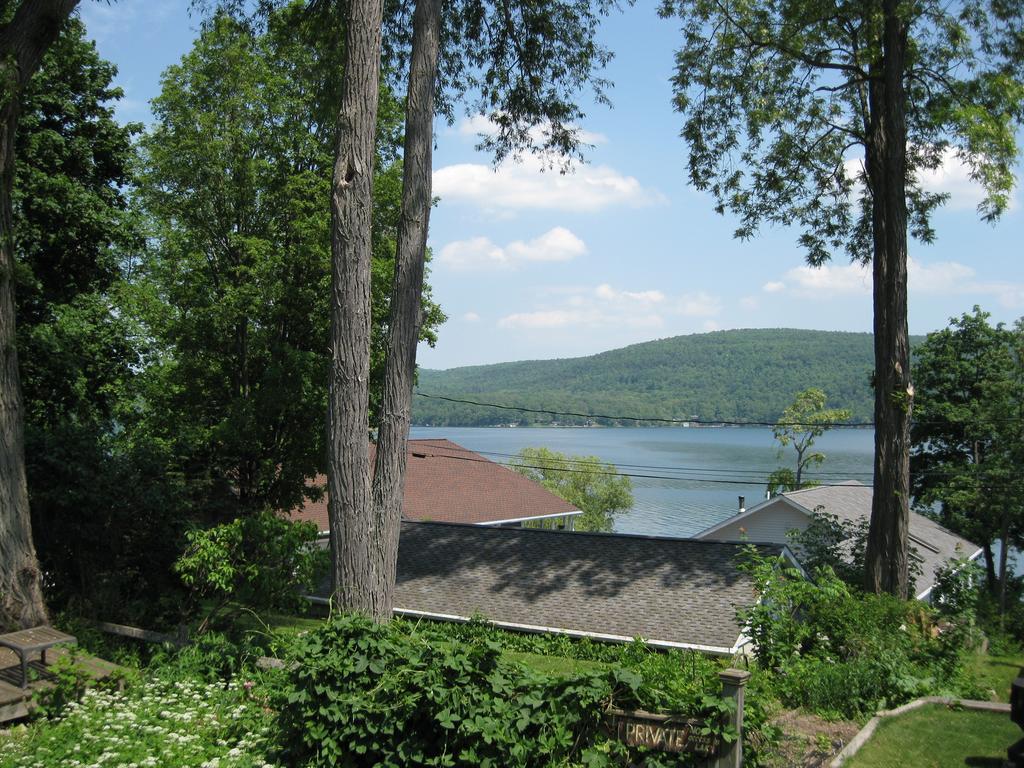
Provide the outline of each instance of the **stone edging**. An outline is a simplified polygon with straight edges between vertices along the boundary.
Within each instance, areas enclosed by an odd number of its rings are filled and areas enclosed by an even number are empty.
[[[1008,703],[960,699],[949,697],[931,696],[917,699],[894,709],[879,712],[867,723],[834,759],[830,764],[830,768],[839,768],[861,748],[873,734],[878,725],[883,718],[898,716],[926,705],[936,704],[961,707],[965,709],[1005,713],[1009,714],[1011,709]]]

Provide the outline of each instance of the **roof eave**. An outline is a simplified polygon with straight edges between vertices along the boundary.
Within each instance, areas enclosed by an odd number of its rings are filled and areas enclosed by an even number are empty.
[[[570,511],[538,515],[534,515],[508,519],[492,521],[486,521],[472,524],[486,527],[510,524],[563,517],[573,517],[583,514],[582,510],[568,510]]]
[[[616,643],[631,643],[638,638],[619,635],[564,628],[525,624],[487,619],[487,623],[498,628],[530,633],[547,633],[560,634],[576,638],[585,638]],[[741,633],[732,647],[717,646],[652,639],[641,639],[643,643],[649,647],[667,650],[671,649],[692,650],[722,656],[733,656],[749,642]],[[397,615],[421,618],[431,620],[464,623],[472,621],[474,617],[395,607],[392,612]],[[330,599],[306,594],[305,599],[316,605],[330,605]]]

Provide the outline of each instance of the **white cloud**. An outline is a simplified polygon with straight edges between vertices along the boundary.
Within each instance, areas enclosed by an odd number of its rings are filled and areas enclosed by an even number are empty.
[[[664,301],[665,297],[661,291],[655,290],[651,290],[635,292],[625,291],[617,291],[608,284],[601,284],[594,289],[594,293],[597,298],[607,301],[615,301],[626,300],[644,303],[659,303]]]
[[[1024,284],[979,281],[973,268],[954,261],[928,263],[908,258],[908,291],[921,295],[945,296],[962,295],[994,296],[1001,305],[1011,309],[1024,307]],[[785,282],[768,282],[763,287],[764,291],[774,293],[788,292],[796,295],[819,299],[828,299],[840,296],[870,295],[872,290],[871,266],[852,263],[845,265],[826,265],[819,267],[802,266],[789,270],[785,275]]]
[[[965,265],[955,262],[940,262],[928,265],[911,258],[908,261],[908,279],[909,289],[917,292],[931,294],[946,294],[957,293],[975,277],[975,270]]]
[[[972,179],[969,166],[962,160],[956,149],[948,147],[943,151],[940,165],[934,169],[923,169],[918,172],[918,179],[922,188],[929,192],[950,195],[944,206],[951,210],[975,210],[985,197],[985,192],[983,186]],[[844,162],[847,175],[851,178],[857,178],[863,173],[864,167],[862,158],[852,158]],[[1017,198],[1011,197],[1009,206],[1014,207]]]
[[[760,303],[756,297],[750,296],[740,298],[739,305],[745,310],[750,311],[757,311],[760,307]]]
[[[946,206],[954,210],[975,209],[985,196],[983,187],[971,179],[969,167],[962,161],[954,149],[948,147],[943,153],[941,165],[933,170],[923,170],[919,172],[918,177],[922,187],[929,192],[950,194]]]
[[[447,244],[439,251],[438,262],[455,268],[467,268],[493,266],[508,266],[508,261],[504,250],[485,237],[478,237],[467,240],[456,241]]]
[[[669,297],[659,290],[624,291],[605,283],[590,289],[575,288],[573,293],[560,295],[560,304],[540,308],[534,311],[509,314],[499,320],[498,325],[503,328],[535,329],[657,329],[665,327],[675,318],[682,316],[706,318],[721,313],[720,299],[704,293],[687,294],[677,297]],[[559,295],[551,290],[547,295]]]
[[[783,286],[769,292],[779,292],[789,285],[792,292],[822,298],[845,295],[871,294],[871,268],[856,262],[845,265],[825,265],[820,267],[802,266],[789,270],[785,276],[785,282],[767,284]]]
[[[464,322],[473,323],[479,322],[481,318],[479,314],[473,311],[469,311],[462,315],[462,319]]]
[[[704,322],[702,327],[704,331],[709,332],[721,330],[719,323],[713,320],[709,320]]]
[[[659,192],[644,187],[635,177],[627,176],[608,166],[601,165],[577,167],[564,174],[545,168],[542,161],[534,157],[526,157],[519,161],[505,162],[496,169],[484,164],[457,164],[438,169],[433,176],[433,190],[442,200],[468,202],[490,212],[506,212],[510,210],[537,209],[592,212],[615,206],[641,207],[663,202],[665,198]]]
[[[527,242],[517,241],[510,243],[506,249],[509,259],[517,261],[567,261],[585,254],[587,250],[585,243],[571,231],[563,227],[555,227],[537,238]]]
[[[460,135],[474,138],[495,136],[498,132],[498,127],[490,118],[482,115],[475,115],[464,119],[460,122],[457,130]],[[577,126],[573,126],[581,143],[589,145],[598,145],[607,143],[608,139],[606,135],[596,132],[589,131]],[[551,130],[546,126],[537,126],[530,130],[531,139],[540,144]]]
[[[679,314],[690,317],[703,317],[720,314],[721,310],[721,303],[718,298],[703,292],[692,294],[687,294],[681,297],[676,305],[676,309]]]
[[[489,268],[508,268],[524,262],[559,262],[571,260],[587,253],[586,243],[565,227],[556,227],[530,241],[514,241],[503,247],[499,246],[485,236],[448,243],[440,251],[438,257],[439,263],[458,269]]]

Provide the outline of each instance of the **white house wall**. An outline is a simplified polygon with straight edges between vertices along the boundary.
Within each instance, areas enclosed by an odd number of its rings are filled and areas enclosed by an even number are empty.
[[[804,530],[810,522],[808,517],[780,499],[777,503],[769,503],[748,515],[724,526],[706,536],[708,540],[729,541],[739,541],[744,539],[755,542],[789,544],[787,532],[794,529]]]

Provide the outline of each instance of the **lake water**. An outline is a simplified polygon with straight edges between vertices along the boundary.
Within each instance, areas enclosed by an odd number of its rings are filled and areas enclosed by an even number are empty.
[[[446,438],[502,464],[524,447],[544,447],[570,455],[592,455],[617,466],[620,472],[632,475],[635,503],[633,509],[615,517],[615,531],[657,535],[691,536],[737,512],[739,495],[745,496],[748,508],[764,498],[766,476],[775,469],[792,462],[793,450],[777,459],[777,447],[769,428],[694,428],[672,427],[630,428],[448,428],[414,427],[410,435],[415,438]],[[873,431],[865,429],[832,430],[817,440],[814,447],[827,455],[826,463],[809,475],[825,484],[853,480],[871,484]]]
[[[590,455],[615,465],[622,473],[632,475],[634,508],[617,516],[614,527],[617,532],[689,537],[736,513],[740,494],[748,507],[764,499],[766,476],[780,466],[792,464],[794,454],[791,449],[779,459],[771,428],[694,428],[672,427],[629,428],[454,428],[412,427],[411,438],[445,438],[503,464],[524,447],[543,447],[570,455]],[[872,480],[873,431],[868,429],[833,429],[816,440],[814,448],[827,456],[825,463],[807,475],[825,484],[854,480],[870,485]],[[1024,554],[1011,550],[1011,570],[1024,576]]]

